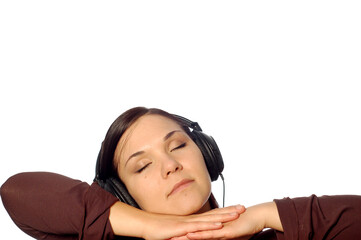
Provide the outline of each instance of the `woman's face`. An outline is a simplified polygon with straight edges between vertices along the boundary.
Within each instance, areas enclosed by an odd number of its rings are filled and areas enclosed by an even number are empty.
[[[121,179],[126,186],[129,192],[141,208],[150,212],[170,214],[186,215],[200,211],[202,207],[209,207],[207,203],[211,192],[211,184],[210,179],[202,154],[197,146],[192,140],[176,122],[160,115],[151,114],[140,117],[133,125],[131,125],[123,135],[118,144],[115,153],[115,161],[118,161],[118,172]]]

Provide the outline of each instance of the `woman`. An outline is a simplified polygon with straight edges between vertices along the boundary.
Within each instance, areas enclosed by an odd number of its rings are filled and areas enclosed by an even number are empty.
[[[222,170],[222,163],[215,144],[200,132],[196,125],[191,133],[185,120],[157,109],[133,108],[122,114],[111,126],[105,138],[99,155],[96,182],[89,186],[85,183],[50,173],[26,173],[17,175],[9,179],[1,188],[3,202],[13,220],[22,230],[39,239],[113,239],[117,236],[125,236],[149,239],[228,239],[233,238],[252,239],[356,239],[361,237],[358,228],[361,224],[361,196],[351,196],[315,197],[277,200],[246,208],[238,206],[216,209],[216,204],[211,194],[210,182],[218,176]],[[125,198],[139,206],[142,210],[119,201],[111,194],[103,190],[99,185],[114,193],[113,187],[125,193]],[[265,228],[273,229],[261,232]],[[206,145],[209,140],[212,146]],[[220,168],[214,173],[216,167]]]

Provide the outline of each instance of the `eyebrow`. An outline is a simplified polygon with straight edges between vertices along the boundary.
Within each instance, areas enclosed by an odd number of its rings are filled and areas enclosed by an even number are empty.
[[[177,132],[182,132],[179,130],[175,130],[170,132],[163,138],[163,141],[165,141],[169,139],[173,134]]]
[[[124,166],[126,166],[130,159],[137,156],[145,153],[145,151],[139,151],[137,152],[136,152],[131,155],[130,156],[127,160]],[[163,141],[165,141],[169,139],[173,134],[177,132],[181,132],[181,130],[176,130],[172,131],[167,134],[166,135],[163,139]]]

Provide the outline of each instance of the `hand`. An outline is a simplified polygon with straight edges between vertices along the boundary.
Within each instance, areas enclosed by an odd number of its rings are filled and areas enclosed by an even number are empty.
[[[200,231],[192,233],[187,234],[178,238],[174,238],[171,240],[185,240],[214,239],[235,239],[233,238],[247,239],[251,236],[261,231],[265,228],[273,228],[280,231],[284,231],[283,230],[279,217],[277,208],[275,202],[270,202],[257,205],[249,208],[242,214],[237,219],[228,222],[224,224],[223,228]]]
[[[161,215],[157,214],[148,213],[148,217],[144,219],[143,227],[145,227],[142,234],[142,238],[147,239],[168,239],[173,237],[184,236],[188,233],[194,232],[214,230],[220,229],[223,227],[223,223],[233,221],[239,217],[245,210],[244,206],[236,205],[238,206],[233,206],[224,208],[214,209],[205,213],[186,216]]]

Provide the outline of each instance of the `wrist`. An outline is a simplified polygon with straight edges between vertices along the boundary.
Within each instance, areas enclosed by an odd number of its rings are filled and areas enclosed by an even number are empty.
[[[157,222],[157,220],[156,215],[148,212],[143,211],[142,215],[143,216],[139,218],[140,224],[139,228],[138,229],[140,236],[140,238],[145,239],[150,239],[152,235],[153,237],[154,235],[154,225],[151,223]]]
[[[255,233],[261,231],[265,228],[270,228],[281,231],[283,230],[282,227],[279,217],[279,216],[276,204],[273,202],[266,202],[268,203],[264,203],[249,207],[244,214],[249,214],[253,217],[251,219],[253,220],[254,228]]]
[[[146,212],[139,209],[133,207],[122,202],[116,202],[110,209],[109,220],[113,230],[114,234],[120,236],[125,236],[141,238],[143,237],[145,225],[144,220],[147,216]]]
[[[264,224],[265,228],[271,228],[279,231],[283,231],[283,228],[280,219],[276,203],[274,202],[267,202],[269,203],[264,203],[265,213]]]

